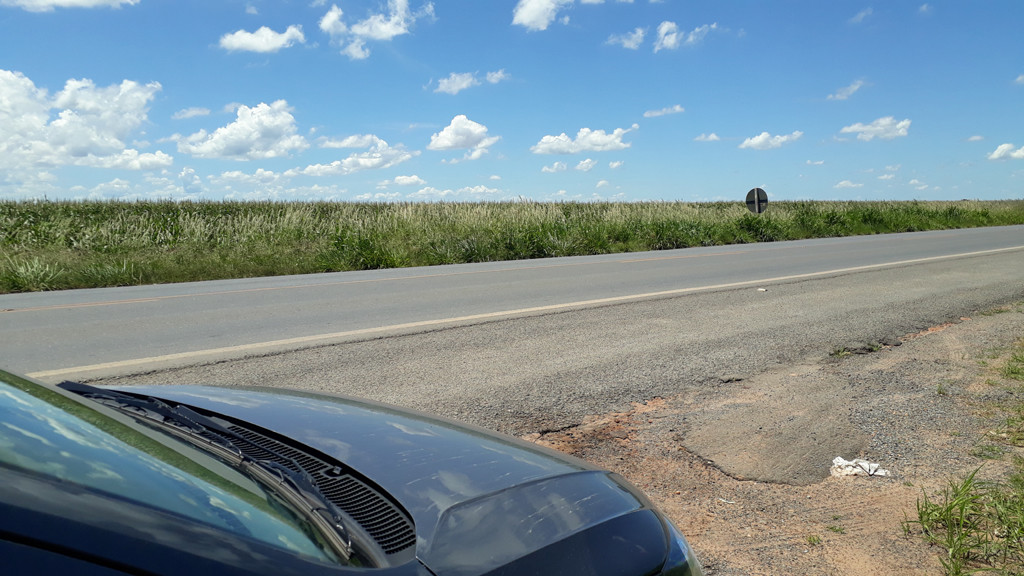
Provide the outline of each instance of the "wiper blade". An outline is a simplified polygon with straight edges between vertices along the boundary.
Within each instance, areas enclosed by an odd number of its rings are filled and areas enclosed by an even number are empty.
[[[234,441],[246,442],[239,435],[210,418],[182,405],[172,406],[155,397],[140,397],[69,381],[57,385],[64,389],[129,414],[143,421],[152,423],[199,448],[211,452],[273,491],[310,521],[324,537],[333,551],[347,561],[352,557],[352,540],[344,524],[342,513],[335,504],[325,497],[312,479],[293,458],[264,448],[275,457],[291,464],[295,470],[270,459],[255,459],[245,454]]]

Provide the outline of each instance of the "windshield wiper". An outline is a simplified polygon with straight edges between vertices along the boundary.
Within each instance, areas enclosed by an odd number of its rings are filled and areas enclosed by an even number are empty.
[[[348,562],[352,557],[352,540],[343,522],[343,512],[322,493],[313,480],[293,458],[278,452],[269,452],[276,458],[288,462],[294,469],[273,460],[253,458],[245,454],[236,442],[245,443],[245,439],[217,422],[185,406],[171,406],[157,398],[149,397],[142,398],[78,383],[66,381],[58,385],[64,389],[136,417],[143,422],[150,423],[201,449],[214,454],[276,494],[309,521],[325,539],[331,550]]]

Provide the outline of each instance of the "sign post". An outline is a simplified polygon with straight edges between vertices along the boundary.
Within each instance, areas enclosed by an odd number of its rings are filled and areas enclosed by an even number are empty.
[[[754,188],[749,191],[746,197],[746,205],[750,211],[756,214],[761,214],[766,210],[768,201],[766,192],[760,188]]]

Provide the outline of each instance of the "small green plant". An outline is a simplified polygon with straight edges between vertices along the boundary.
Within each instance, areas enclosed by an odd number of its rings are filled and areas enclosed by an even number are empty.
[[[955,576],[988,570],[1000,574],[1021,574],[1024,569],[1024,486],[1024,468],[1020,459],[1016,459],[1014,472],[1004,483],[984,482],[977,478],[980,467],[960,479],[949,480],[942,492],[933,499],[925,491],[917,502],[917,519],[904,522],[905,533],[913,533],[915,526],[927,542],[945,550],[940,560],[946,575]]]
[[[1011,354],[1009,359],[1001,371],[1002,376],[1008,379],[1020,381],[1024,381],[1024,340],[1017,343],[1014,350]]]
[[[840,347],[833,350],[829,355],[836,358],[843,358],[852,355],[852,352],[848,349],[844,347]]]
[[[993,444],[980,444],[971,449],[971,455],[984,460],[996,460],[1001,458],[1005,452],[1005,449],[1001,446]]]
[[[827,525],[827,530],[837,534],[845,534],[846,530],[844,526],[840,525]]]
[[[941,396],[945,396],[949,394],[949,393],[945,386],[942,382],[939,382],[937,386],[936,393]]]
[[[807,535],[807,541],[808,545],[813,547],[822,544],[822,539],[817,535]]]

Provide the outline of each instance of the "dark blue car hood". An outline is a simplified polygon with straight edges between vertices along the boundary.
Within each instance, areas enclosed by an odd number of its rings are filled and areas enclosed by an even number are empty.
[[[117,388],[135,394],[148,395],[246,421],[311,447],[337,459],[371,479],[405,508],[415,521],[418,558],[438,574],[478,574],[609,520],[651,508],[643,496],[616,475],[595,469],[585,463],[518,440],[411,411],[343,397],[265,388],[229,388],[194,386],[151,386]],[[657,556],[661,550],[649,550]]]

